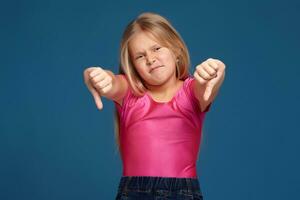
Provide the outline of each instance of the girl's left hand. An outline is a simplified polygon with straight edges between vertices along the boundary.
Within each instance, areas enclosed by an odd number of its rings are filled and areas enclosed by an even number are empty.
[[[194,76],[197,81],[201,86],[205,88],[205,91],[203,97],[205,101],[207,101],[211,95],[213,91],[217,90],[221,85],[224,79],[225,73],[225,64],[219,60],[215,59],[209,58],[196,67],[194,74]]]

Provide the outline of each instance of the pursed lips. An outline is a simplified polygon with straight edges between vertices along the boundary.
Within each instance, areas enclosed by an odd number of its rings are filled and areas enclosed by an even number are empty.
[[[157,66],[150,69],[150,73],[154,70],[158,68],[163,66],[162,64],[161,66]]]

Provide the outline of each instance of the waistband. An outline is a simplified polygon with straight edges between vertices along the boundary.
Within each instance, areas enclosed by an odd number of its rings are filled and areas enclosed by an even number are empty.
[[[130,190],[166,190],[173,191],[185,189],[186,190],[195,191],[200,190],[200,185],[198,179],[199,178],[185,178],[167,177],[163,177],[143,176],[122,176],[120,180],[119,189]]]

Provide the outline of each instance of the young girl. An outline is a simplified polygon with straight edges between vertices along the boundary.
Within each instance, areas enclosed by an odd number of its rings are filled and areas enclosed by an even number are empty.
[[[217,59],[209,59],[196,66],[193,76],[189,75],[189,54],[186,46],[181,37],[168,20],[158,14],[150,13],[142,13],[126,27],[121,41],[120,58],[120,74],[116,75],[111,72],[100,67],[89,67],[84,72],[84,80],[94,99],[99,110],[103,108],[100,96],[103,96],[114,101],[117,111],[119,123],[119,129],[117,133],[117,142],[119,146],[123,165],[123,173],[120,181],[116,199],[203,199],[197,175],[196,165],[204,118],[218,92],[225,76],[225,64]]]

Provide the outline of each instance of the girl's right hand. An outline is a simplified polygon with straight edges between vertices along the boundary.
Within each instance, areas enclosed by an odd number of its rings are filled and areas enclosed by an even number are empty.
[[[86,69],[85,69],[83,74],[84,76],[84,81],[87,87],[92,94],[94,98],[97,107],[100,111],[103,108],[103,104],[101,98],[104,95],[112,89],[112,82],[113,80],[111,75],[109,75],[108,71],[105,70],[99,67],[90,67]]]

